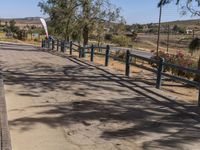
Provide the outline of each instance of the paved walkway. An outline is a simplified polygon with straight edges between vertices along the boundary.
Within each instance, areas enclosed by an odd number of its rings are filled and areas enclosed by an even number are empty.
[[[102,67],[97,67],[74,58],[61,56],[38,50],[30,46],[23,46],[7,44],[0,44],[0,58],[1,66],[4,72],[4,77],[9,124],[13,150],[159,150],[168,150],[172,149],[191,150],[199,150],[200,144],[200,126],[199,109],[195,106],[188,104],[175,102],[172,97],[167,96],[162,92],[142,83],[132,81],[113,71]]]
[[[8,126],[7,113],[5,97],[4,86],[2,76],[0,71],[0,150],[9,150],[13,149],[11,147],[11,142],[9,130]]]

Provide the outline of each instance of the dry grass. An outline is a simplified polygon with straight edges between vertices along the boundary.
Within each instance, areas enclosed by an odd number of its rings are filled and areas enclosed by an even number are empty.
[[[0,41],[5,42],[9,42],[20,43],[20,41],[16,39],[12,38],[8,38],[0,37]]]
[[[1,38],[5,37],[5,33],[4,32],[0,32],[0,38]]]

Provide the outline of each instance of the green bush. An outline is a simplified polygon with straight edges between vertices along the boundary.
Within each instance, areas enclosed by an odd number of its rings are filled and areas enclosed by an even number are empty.
[[[113,35],[112,42],[119,45],[120,46],[127,46],[132,44],[132,42],[130,38],[123,35],[115,35],[114,37]]]
[[[39,39],[34,39],[34,42],[39,42]]]

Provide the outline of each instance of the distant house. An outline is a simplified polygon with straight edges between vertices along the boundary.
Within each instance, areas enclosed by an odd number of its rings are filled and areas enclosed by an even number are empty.
[[[186,32],[188,35],[191,34],[193,34],[193,30],[191,29],[187,29]]]

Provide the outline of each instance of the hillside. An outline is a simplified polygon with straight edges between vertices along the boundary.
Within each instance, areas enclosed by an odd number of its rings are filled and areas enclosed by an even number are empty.
[[[191,26],[192,27],[196,26],[200,26],[200,20],[196,19],[194,20],[180,20],[169,22],[165,22],[161,24],[164,24],[175,25],[175,24],[179,26],[186,27]]]
[[[30,26],[34,26],[33,25],[37,27],[41,27],[40,18],[41,17],[27,17],[25,18],[0,18],[1,22],[1,24],[6,24],[4,23],[8,22],[12,20],[15,20],[16,21],[16,25],[20,27],[24,27],[28,25]]]

